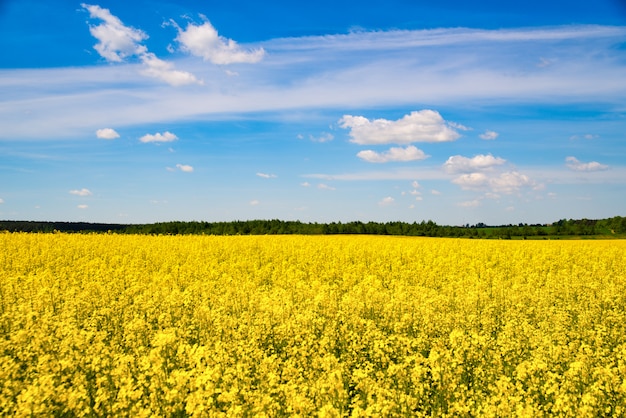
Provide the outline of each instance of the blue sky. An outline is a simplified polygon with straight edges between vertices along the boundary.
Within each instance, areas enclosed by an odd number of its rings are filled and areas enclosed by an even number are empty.
[[[545,223],[564,218],[602,218],[626,214],[626,3],[620,0],[539,2],[463,1],[310,2],[106,1],[0,0],[0,219],[140,223],[176,220],[222,221],[252,219],[300,220],[304,222],[426,220],[449,225],[472,224]]]

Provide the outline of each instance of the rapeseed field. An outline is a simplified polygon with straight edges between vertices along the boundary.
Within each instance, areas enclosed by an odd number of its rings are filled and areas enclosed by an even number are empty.
[[[496,241],[368,236],[165,236],[2,233],[0,239],[0,414],[20,417],[43,416],[200,416],[380,416],[589,417],[626,415],[626,241]]]

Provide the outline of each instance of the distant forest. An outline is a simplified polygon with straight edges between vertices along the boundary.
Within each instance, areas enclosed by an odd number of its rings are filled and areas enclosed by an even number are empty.
[[[166,235],[200,234],[213,235],[263,235],[290,234],[313,235],[353,234],[389,235],[440,237],[492,238],[501,239],[530,239],[589,238],[626,238],[626,217],[617,216],[612,218],[596,220],[585,219],[575,220],[562,219],[551,224],[526,224],[491,226],[482,223],[460,226],[441,226],[432,221],[426,221],[409,223],[405,222],[359,222],[305,223],[298,221],[264,220],[256,220],[221,222],[165,222],[149,224],[122,224],[67,222],[0,221],[0,231],[19,232],[35,232],[48,233],[57,231],[62,232],[87,233],[106,233]]]

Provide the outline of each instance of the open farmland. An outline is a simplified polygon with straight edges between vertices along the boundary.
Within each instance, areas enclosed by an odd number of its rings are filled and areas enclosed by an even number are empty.
[[[279,416],[283,415],[358,416],[620,416],[626,414],[626,241],[500,241],[368,236],[165,236],[2,233],[0,245],[0,412],[15,416]]]

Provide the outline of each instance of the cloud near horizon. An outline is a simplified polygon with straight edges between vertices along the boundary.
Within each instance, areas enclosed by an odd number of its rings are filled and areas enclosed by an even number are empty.
[[[502,166],[506,163],[505,159],[488,154],[484,155],[480,154],[470,158],[459,155],[451,156],[443,165],[443,170],[451,174],[461,174],[450,181],[459,186],[464,190],[472,190],[485,193],[485,196],[494,197],[501,193],[508,194],[516,193],[525,188],[536,189],[542,188],[543,186],[530,178],[530,177],[515,170],[507,171],[497,170],[497,168]]]
[[[493,175],[493,174],[478,172],[463,174],[452,180],[453,183],[459,186],[464,190],[472,190],[484,192],[491,195],[501,193],[506,194],[510,194],[518,192],[523,188],[534,188],[538,187],[537,183],[527,176],[516,171],[510,171]]]

